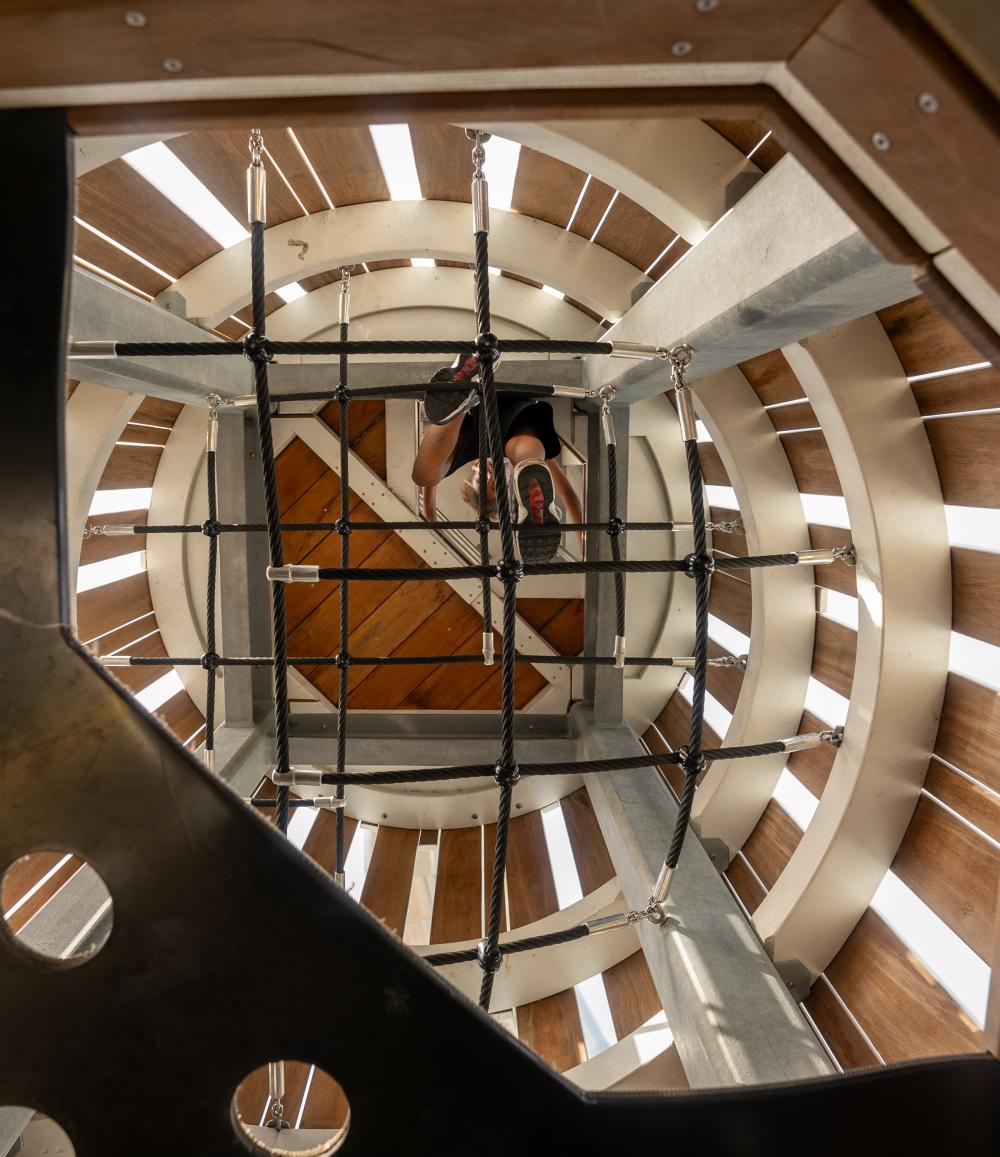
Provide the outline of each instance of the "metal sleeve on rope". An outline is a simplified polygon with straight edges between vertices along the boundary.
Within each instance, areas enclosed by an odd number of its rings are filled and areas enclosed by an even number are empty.
[[[268,566],[266,570],[266,576],[269,581],[286,583],[305,582],[318,582],[320,577],[320,569],[317,565],[301,564],[287,564],[280,566]]]
[[[299,769],[293,768],[286,772],[279,771],[276,767],[271,773],[271,780],[277,786],[318,785],[323,783],[324,772],[316,769]]]
[[[610,341],[609,346],[609,352],[612,356],[644,360],[659,359],[664,361],[667,357],[667,351],[662,348],[647,344],[618,341]]]
[[[488,631],[484,631],[482,635],[482,647],[483,661],[485,665],[491,665],[495,662],[494,639],[492,630]]]
[[[622,668],[625,666],[626,654],[626,637],[623,635],[616,635],[614,642],[614,646],[613,655],[615,667]]]
[[[489,216],[488,183],[484,177],[474,177],[472,183],[472,199],[473,233],[489,233]]]
[[[686,387],[678,387],[675,389],[682,440],[687,441],[697,441],[697,425],[690,390]]]
[[[88,359],[107,359],[119,357],[116,341],[94,340],[90,341],[70,341],[67,356],[69,360]]]

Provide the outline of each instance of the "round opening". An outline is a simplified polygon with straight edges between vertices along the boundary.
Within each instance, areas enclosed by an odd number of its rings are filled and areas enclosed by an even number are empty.
[[[13,1150],[21,1157],[75,1157],[75,1149],[67,1134],[57,1122],[31,1109],[18,1106],[0,1106],[0,1122],[6,1130],[0,1130],[0,1139],[16,1138]]]
[[[250,1152],[276,1155],[297,1154],[301,1157],[326,1157],[340,1149],[347,1135],[350,1122],[350,1107],[343,1087],[321,1068],[302,1061],[277,1061],[260,1067],[249,1074],[236,1089],[232,1104],[232,1114],[239,1134]]]
[[[7,933],[22,948],[36,956],[53,962],[76,963],[89,959],[103,947],[111,932],[113,920],[112,898],[104,882],[95,870],[78,857],[65,852],[43,851],[23,856],[9,865],[0,880],[0,908]]]

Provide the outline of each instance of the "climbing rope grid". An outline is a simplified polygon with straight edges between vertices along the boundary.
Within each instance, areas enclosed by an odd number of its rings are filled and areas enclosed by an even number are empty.
[[[841,728],[751,745],[708,749],[701,747],[708,666],[745,666],[746,657],[708,658],[708,605],[712,573],[767,567],[855,562],[852,546],[749,557],[715,557],[708,549],[707,530],[735,530],[733,524],[707,522],[692,397],[684,376],[693,352],[686,344],[667,349],[614,341],[499,340],[491,332],[488,247],[489,221],[487,181],[483,173],[486,133],[468,130],[473,145],[472,212],[475,247],[474,281],[477,336],[469,341],[352,341],[349,337],[349,270],[342,271],[338,341],[271,341],[266,337],[264,241],[266,193],[262,137],[258,129],[251,135],[248,177],[252,330],[239,342],[73,342],[70,357],[243,356],[253,365],[254,394],[225,400],[210,394],[206,465],[208,519],[202,524],[93,526],[90,534],[203,534],[208,540],[205,653],[190,657],[106,656],[101,661],[108,667],[155,665],[200,666],[206,671],[205,762],[212,768],[216,725],[216,672],[228,666],[271,667],[273,677],[276,798],[250,800],[257,807],[275,809],[277,828],[286,833],[291,807],[318,807],[336,812],[336,882],[344,885],[344,790],[351,785],[382,785],[493,777],[500,793],[486,933],[476,948],[425,956],[435,967],[475,960],[482,971],[480,1005],[488,1011],[495,977],[507,955],[562,943],[642,921],[664,923],[666,899],[679,861],[700,773],[712,762],[790,752],[841,741]],[[628,522],[619,515],[613,385],[588,393],[599,408],[607,453],[608,515],[604,521],[563,524],[565,530],[598,530],[609,534],[611,559],[523,563],[518,551],[498,411],[499,393],[551,395],[554,389],[496,383],[493,371],[502,347],[505,352],[661,359],[669,375],[686,455],[692,515],[691,522]],[[673,763],[684,773],[678,812],[664,862],[644,908],[589,920],[561,932],[500,942],[500,933],[513,789],[521,777],[621,771]],[[349,414],[354,400],[421,397],[431,390],[456,388],[446,382],[351,389],[348,378],[351,354],[475,354],[478,364],[480,478],[492,462],[496,499],[496,521],[489,521],[485,485],[480,486],[479,517],[473,521],[363,522],[349,518]],[[348,680],[352,665],[495,663],[491,580],[499,580],[502,590],[500,748],[495,763],[357,773],[347,768]],[[671,666],[689,669],[693,678],[689,741],[671,753],[553,763],[517,763],[514,752],[516,664]],[[281,401],[335,401],[339,404],[340,512],[332,527],[341,537],[341,556],[338,568],[284,562],[282,533],[331,529],[329,522],[281,523],[271,421],[268,367],[276,355],[337,355],[340,379],[332,390],[280,394]],[[351,581],[481,580],[483,616],[482,655],[376,656],[348,652]],[[530,575],[609,573],[614,583],[616,633],[610,655],[564,656],[517,653],[514,646],[518,581]],[[226,533],[267,534],[273,654],[266,656],[222,656],[216,651],[215,602],[219,536]],[[694,654],[684,657],[627,656],[625,578],[628,573],[684,573],[695,585]],[[233,405],[257,408],[266,523],[220,523],[215,469],[220,408]],[[335,769],[296,768],[290,763],[288,665],[335,665],[339,670],[337,753]],[[350,536],[359,532],[401,530],[472,530],[478,538],[479,563],[471,565],[411,568],[351,567]],[[329,656],[288,656],[284,599],[287,583],[339,582],[339,651]],[[691,532],[693,551],[681,560],[627,560],[621,554],[626,531]],[[292,787],[334,787],[334,793],[291,799]],[[500,559],[490,562],[489,532],[499,530]],[[272,1074],[272,1094],[279,1090],[281,1073]]]

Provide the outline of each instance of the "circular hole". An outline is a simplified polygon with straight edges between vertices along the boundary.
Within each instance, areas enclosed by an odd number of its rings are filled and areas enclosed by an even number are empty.
[[[113,901],[104,882],[95,870],[78,857],[65,852],[41,851],[23,856],[8,866],[0,881],[0,906],[6,931],[16,944],[37,957],[54,962],[77,963],[89,959],[103,947],[111,932],[113,921]]]
[[[0,1138],[9,1139],[8,1134],[15,1135],[20,1142],[20,1148],[16,1142],[13,1151],[21,1157],[75,1157],[75,1149],[64,1129],[54,1120],[29,1108],[0,1105],[0,1120],[8,1131],[0,1134]]]
[[[302,1061],[283,1061],[264,1065],[250,1073],[235,1090],[232,1103],[232,1115],[239,1134],[246,1144],[249,1152],[276,1155],[297,1154],[301,1157],[325,1157],[338,1151],[346,1138],[350,1123],[350,1107],[343,1087],[323,1069]]]

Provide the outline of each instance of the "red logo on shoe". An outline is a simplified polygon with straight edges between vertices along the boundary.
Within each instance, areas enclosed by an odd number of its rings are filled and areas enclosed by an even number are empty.
[[[545,498],[543,489],[538,481],[532,479],[529,489],[529,503],[532,516],[536,524],[540,525],[544,522],[545,502]]]

